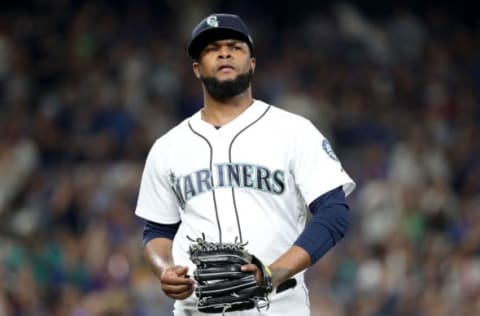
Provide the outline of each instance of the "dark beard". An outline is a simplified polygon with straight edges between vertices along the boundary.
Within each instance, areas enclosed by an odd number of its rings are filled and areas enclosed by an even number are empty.
[[[214,99],[218,101],[223,102],[229,99],[246,91],[250,84],[253,76],[253,72],[251,69],[248,73],[240,74],[235,78],[231,80],[220,81],[214,77],[202,77],[200,78],[203,83],[206,90],[210,96]]]

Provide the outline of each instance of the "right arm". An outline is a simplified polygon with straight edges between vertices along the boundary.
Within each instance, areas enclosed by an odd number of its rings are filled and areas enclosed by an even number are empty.
[[[167,167],[164,163],[169,159],[162,155],[169,147],[167,138],[162,137],[155,142],[147,157],[141,181],[135,214],[146,220],[143,234],[144,258],[161,284],[161,288],[168,297],[181,300],[186,298],[192,294],[194,289],[194,281],[187,277],[187,266],[175,266],[172,255],[172,244],[180,224],[180,217],[177,200],[172,190]]]
[[[172,246],[173,242],[172,229],[172,225],[161,225],[148,222],[145,229],[144,236],[144,256],[151,269],[160,281],[162,289],[167,296],[173,299],[181,300],[187,298],[193,293],[194,287],[194,281],[187,276],[188,266],[183,266],[175,265],[172,256]]]

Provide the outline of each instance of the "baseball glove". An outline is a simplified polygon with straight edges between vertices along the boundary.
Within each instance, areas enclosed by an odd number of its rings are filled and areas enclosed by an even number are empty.
[[[259,310],[269,306],[269,294],[272,290],[272,280],[270,270],[257,258],[244,249],[245,244],[236,243],[218,243],[205,241],[204,238],[199,238],[189,247],[190,258],[197,267],[193,273],[194,278],[197,282],[195,293],[198,298],[198,311],[206,313],[222,313],[256,308]],[[251,263],[257,265],[262,273],[262,277],[263,281],[259,284],[256,279],[255,274],[241,271],[240,266]]]

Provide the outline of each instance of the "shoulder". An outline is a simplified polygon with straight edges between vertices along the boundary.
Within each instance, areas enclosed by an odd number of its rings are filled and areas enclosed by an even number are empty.
[[[275,105],[266,103],[266,102],[256,100],[256,102],[262,103],[266,106],[268,106],[268,115],[273,123],[278,125],[281,128],[291,127],[298,128],[305,128],[309,129],[311,128],[315,129],[311,121],[305,117],[300,115],[281,108]]]
[[[287,121],[294,123],[303,124],[308,124],[310,121],[306,118],[300,115],[281,108],[273,104],[270,104],[263,101],[256,100],[257,103],[262,104],[267,107],[268,107],[268,114],[275,117],[275,118]]]

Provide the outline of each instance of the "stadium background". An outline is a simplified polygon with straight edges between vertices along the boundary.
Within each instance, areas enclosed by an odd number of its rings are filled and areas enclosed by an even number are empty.
[[[240,14],[250,25],[255,40],[258,65],[254,83],[254,96],[309,117],[328,137],[359,187],[351,197],[352,223],[348,236],[308,272],[313,316],[404,316],[480,315],[480,81],[479,20],[472,4],[460,1],[356,1],[352,2],[200,1],[35,1],[0,4],[0,315],[150,316],[171,314],[171,301],[163,296],[159,285],[143,262],[141,242],[142,222],[133,215],[138,184],[146,153],[154,139],[182,119],[197,110],[201,100],[199,83],[194,79],[185,50],[191,28],[208,13],[224,11]]]

